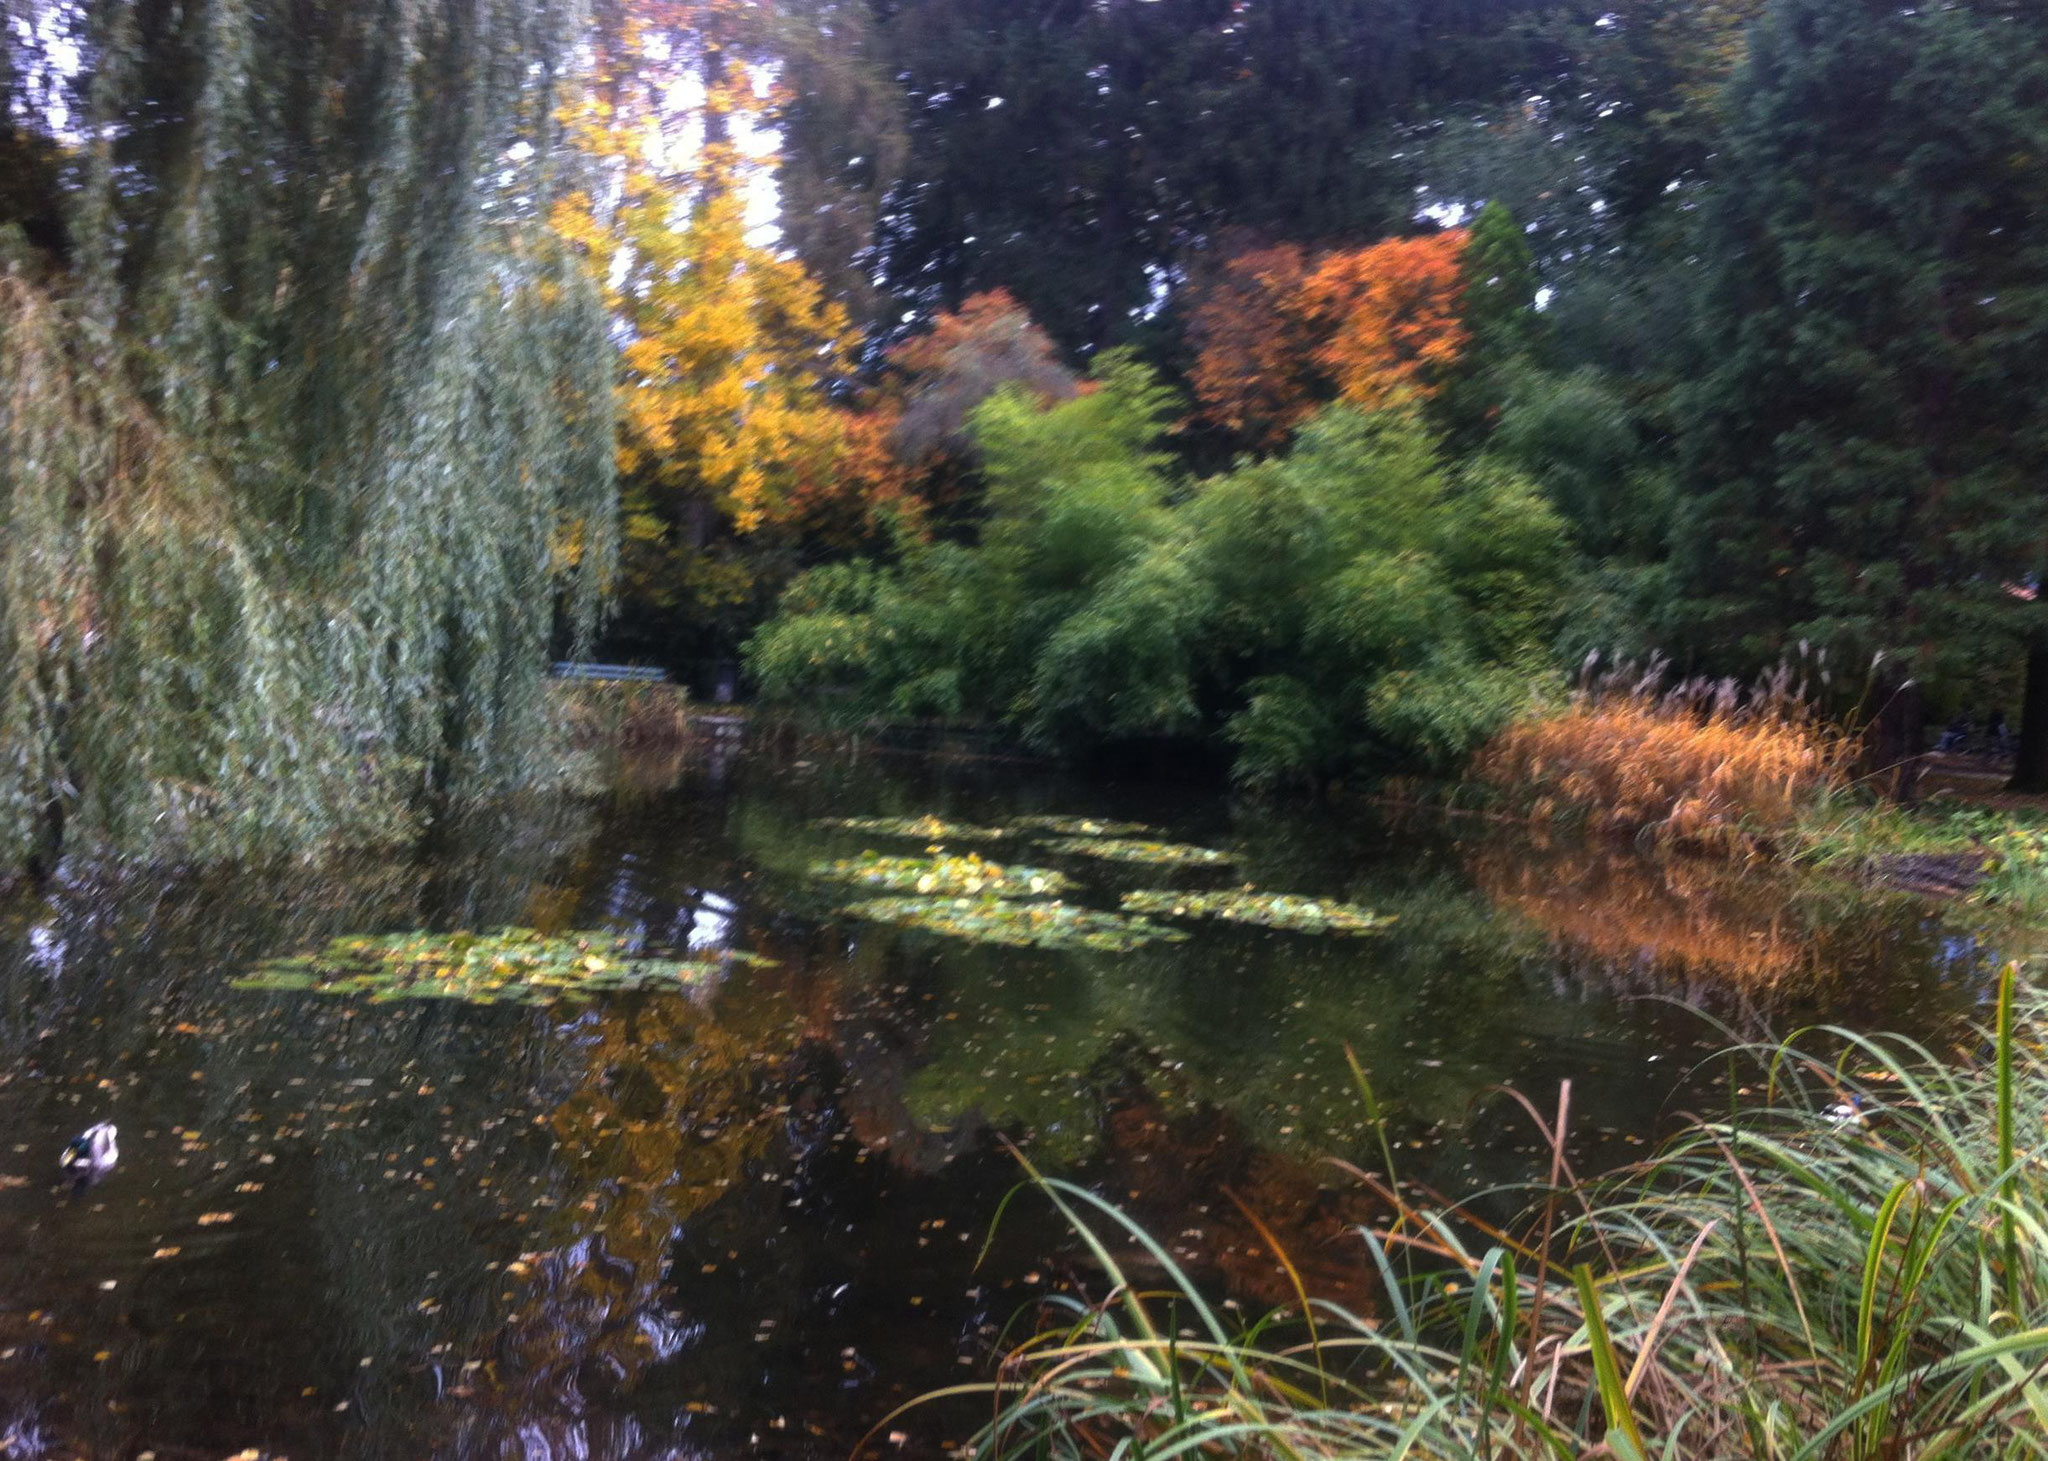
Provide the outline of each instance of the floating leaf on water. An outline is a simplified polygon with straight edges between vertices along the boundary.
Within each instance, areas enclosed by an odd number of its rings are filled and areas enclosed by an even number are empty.
[[[964,856],[893,857],[865,851],[859,857],[818,864],[811,869],[812,876],[859,883],[867,886],[931,895],[961,896],[1024,897],[1059,893],[1071,887],[1071,880],[1051,869],[997,864],[971,854]]]
[[[1181,892],[1166,890],[1138,890],[1122,894],[1121,907],[1128,913],[1194,918],[1213,918],[1314,934],[1364,934],[1385,931],[1396,919],[1356,905],[1295,895],[1243,891]]]
[[[1028,903],[989,897],[904,897],[880,899],[848,906],[840,911],[857,917],[896,924],[980,942],[1012,946],[1125,952],[1157,941],[1184,941],[1189,935],[1142,918],[1130,917],[1058,903]]]
[[[1054,851],[1083,855],[1121,862],[1173,866],[1211,866],[1228,864],[1233,860],[1230,854],[1212,849],[1181,844],[1108,837],[1075,837],[1055,840],[1045,844]]]
[[[774,961],[753,953],[733,950],[683,961],[640,956],[629,937],[599,930],[547,936],[530,929],[508,928],[492,934],[415,932],[379,937],[335,938],[320,954],[292,956],[264,962],[233,984],[237,989],[369,996],[373,1002],[437,998],[473,1004],[542,1003],[565,997],[626,990],[689,990],[709,985],[735,965],[770,966]]]
[[[815,827],[930,842],[998,840],[1011,834],[1002,829],[946,821],[936,816],[927,815],[914,818],[845,818],[823,819],[813,823]]]
[[[1017,819],[1008,825],[1013,830],[1051,834],[1068,838],[1128,838],[1157,833],[1158,829],[1140,823],[1091,819],[1071,816],[1037,815]]]

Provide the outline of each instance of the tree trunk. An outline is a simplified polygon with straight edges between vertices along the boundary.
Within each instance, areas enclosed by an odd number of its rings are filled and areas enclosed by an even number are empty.
[[[2029,645],[2015,770],[2008,789],[2015,792],[2034,793],[2048,792],[2048,640],[2036,640]]]
[[[1909,804],[1917,800],[1924,726],[1924,700],[1917,679],[1906,678],[1895,681],[1881,702],[1865,741],[1864,774],[1870,784],[1899,803]]]

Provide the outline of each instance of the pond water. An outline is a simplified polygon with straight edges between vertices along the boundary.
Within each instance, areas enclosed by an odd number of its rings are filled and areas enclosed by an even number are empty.
[[[1823,1019],[1936,1034],[1981,1010],[1992,961],[1926,903],[1568,842],[1545,844],[1500,823],[1383,811],[1264,808],[1176,785],[1098,785],[993,760],[744,757],[706,748],[636,773],[614,796],[496,816],[414,856],[305,871],[146,875],[70,868],[52,889],[0,908],[0,1455],[625,1458],[747,1454],[847,1457],[875,1425],[880,1453],[933,1454],[985,1412],[969,1402],[887,1419],[911,1395],[983,1377],[1000,1334],[1042,1294],[1094,1280],[1041,1201],[1020,1196],[990,1242],[990,1222],[1021,1171],[1006,1143],[1126,1204],[1210,1285],[1250,1310],[1285,1301],[1288,1283],[1240,1203],[1278,1234],[1315,1289],[1369,1303],[1356,1227],[1373,1207],[1325,1158],[1377,1151],[1344,1056],[1348,1046],[1385,1102],[1405,1177],[1461,1193],[1534,1174],[1534,1135],[1501,1083],[1549,1108],[1570,1079],[1576,1155],[1589,1166],[1623,1161],[1710,1089],[1725,1040]],[[1160,913],[1188,938],[1120,949],[1008,947],[841,911],[890,892],[817,877],[817,865],[866,853],[920,856],[933,844],[1071,877],[1068,903],[1114,913],[1129,890],[1261,890],[1352,902],[1395,920],[1380,932],[1323,935]],[[338,936],[509,928],[622,933],[648,953],[710,962],[686,994],[629,990],[546,1004],[391,998],[245,985],[262,960],[317,952]],[[1017,823],[1051,815],[1143,823],[1137,839],[1220,850],[1228,863],[1130,863]],[[103,1183],[75,1193],[52,1182],[63,1143],[97,1120],[119,1124],[120,1162]],[[931,814],[1007,837],[893,837],[821,822]]]

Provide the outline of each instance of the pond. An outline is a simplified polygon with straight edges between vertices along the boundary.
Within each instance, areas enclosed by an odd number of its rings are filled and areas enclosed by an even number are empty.
[[[1767,872],[1675,863],[1425,812],[1270,808],[1175,784],[1102,786],[999,760],[733,754],[729,745],[637,771],[613,796],[495,815],[405,859],[187,875],[77,868],[0,916],[0,1455],[190,1458],[848,1456],[874,1426],[879,1452],[934,1455],[985,1411],[969,1403],[888,1418],[911,1395],[984,1376],[1001,1334],[1043,1294],[1094,1280],[1042,1203],[1020,1196],[991,1240],[989,1224],[1021,1173],[1009,1143],[1127,1205],[1214,1289],[1253,1311],[1290,1295],[1258,1224],[1278,1235],[1314,1290],[1369,1303],[1356,1227],[1374,1209],[1324,1157],[1376,1152],[1347,1048],[1384,1101],[1403,1177],[1462,1193],[1534,1174],[1536,1137],[1502,1083],[1549,1109],[1569,1078],[1577,1159],[1615,1165],[1713,1091],[1725,1042],[1821,1019],[1937,1034],[1981,1009],[1993,960],[1935,906]],[[103,1182],[76,1192],[53,1182],[64,1142],[96,1121],[118,1124],[120,1161]],[[535,929],[504,944],[362,943],[373,936]],[[1006,912],[992,891],[1089,914]]]

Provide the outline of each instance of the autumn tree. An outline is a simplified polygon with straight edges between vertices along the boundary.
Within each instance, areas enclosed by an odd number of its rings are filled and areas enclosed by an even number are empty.
[[[1470,336],[1462,315],[1464,279],[1460,261],[1469,236],[1462,229],[1409,239],[1391,239],[1363,249],[1336,252],[1326,257],[1305,284],[1302,307],[1321,341],[1315,359],[1327,375],[1339,399],[1371,410],[1410,397],[1427,397],[1440,387]]]
[[[1246,248],[1199,276],[1187,332],[1197,353],[1189,379],[1208,419],[1258,451],[1279,447],[1317,404],[1319,382],[1314,363],[1318,342],[1313,325],[1301,305],[1312,266],[1305,251],[1296,244]]]
[[[1251,250],[1231,260],[1197,284],[1188,329],[1199,353],[1190,377],[1206,416],[1256,448],[1273,448],[1319,406],[1338,400],[1369,410],[1433,395],[1445,384],[1471,336],[1464,316],[1466,231],[1451,230],[1330,253],[1312,261],[1292,244]]]
[[[1056,346],[1010,293],[999,289],[970,297],[959,310],[940,315],[930,332],[902,344],[891,353],[890,364],[907,379],[902,413],[895,436],[899,452],[910,462],[921,462],[934,455],[960,455],[971,448],[966,426],[974,409],[1005,385],[1019,386],[1043,406],[1072,398],[1080,390],[1080,378],[1060,360]]]
[[[556,227],[579,245],[601,279],[622,337],[618,463],[623,489],[624,593],[631,631],[657,652],[746,623],[757,599],[787,575],[805,519],[820,512],[841,521],[894,494],[897,484],[871,424],[858,424],[831,396],[855,371],[859,341],[847,316],[797,260],[772,248],[754,217],[773,151],[764,145],[776,94],[723,46],[739,22],[722,7],[654,3],[628,19],[614,57],[620,71],[585,99],[573,128],[608,184],[570,194],[555,210]],[[678,82],[701,89],[701,106],[678,109],[673,103]]]

